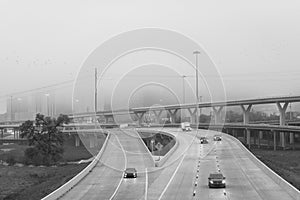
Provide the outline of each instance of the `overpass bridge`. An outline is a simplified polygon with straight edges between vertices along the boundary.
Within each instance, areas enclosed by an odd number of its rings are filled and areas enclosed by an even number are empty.
[[[285,96],[281,97],[275,97],[251,99],[237,100],[214,102],[203,102],[195,104],[182,104],[148,107],[144,107],[106,111],[102,111],[83,113],[77,113],[69,115],[73,122],[82,124],[89,121],[93,124],[99,121],[101,117],[104,117],[106,125],[101,126],[114,127],[115,123],[114,116],[121,115],[135,115],[138,119],[139,125],[141,125],[146,113],[152,112],[158,121],[164,111],[169,113],[173,123],[179,110],[188,110],[190,115],[191,123],[197,124],[197,108],[211,108],[214,114],[215,121],[209,125],[211,128],[214,123],[216,128],[221,126],[218,124],[223,124],[229,127],[229,124],[224,124],[225,118],[220,114],[225,107],[239,106],[243,113],[243,125],[231,125],[229,129],[244,129],[244,134],[248,145],[250,145],[251,132],[254,126],[248,127],[250,126],[249,115],[251,108],[256,105],[275,104],[279,112],[279,126],[287,127],[279,129],[274,127],[272,130],[272,135],[275,136],[274,131],[279,132],[279,146],[285,149],[288,140],[290,144],[294,144],[295,131],[292,131],[286,126],[288,122],[285,115],[289,103],[300,102],[300,96]],[[3,130],[7,128],[12,128],[14,131],[15,138],[18,138],[19,134],[18,128],[23,121],[19,121],[17,122],[3,122],[0,126],[0,132],[3,136]],[[200,127],[208,127],[204,124],[199,124]],[[297,124],[298,122],[293,123]]]
[[[225,107],[238,106],[240,107],[243,113],[243,125],[247,125],[250,124],[249,118],[249,114],[252,107],[256,105],[275,104],[279,112],[279,126],[286,126],[287,122],[285,114],[289,103],[300,102],[300,96],[284,96],[282,97],[275,97],[263,98],[251,99],[237,100],[214,102],[203,102],[195,104],[181,104],[161,106],[145,107],[134,108],[109,111],[102,111],[86,113],[76,113],[70,116],[74,122],[83,122],[87,121],[91,119],[95,121],[93,122],[99,121],[100,117],[104,117],[106,123],[114,123],[114,116],[119,115],[134,115],[138,118],[139,124],[142,124],[144,118],[146,113],[152,112],[155,116],[157,120],[161,117],[162,112],[165,111],[170,115],[172,123],[173,121],[174,123],[176,115],[179,110],[188,110],[190,117],[192,123],[197,123],[196,118],[198,108],[211,108],[214,114],[214,124],[223,124],[225,120],[224,121],[224,116],[221,115],[222,111]],[[294,142],[294,132],[287,133],[287,132],[279,132],[279,142],[281,147],[285,150],[286,144],[286,135],[289,134],[289,141],[292,145]],[[245,129],[246,138],[250,138],[250,129]]]

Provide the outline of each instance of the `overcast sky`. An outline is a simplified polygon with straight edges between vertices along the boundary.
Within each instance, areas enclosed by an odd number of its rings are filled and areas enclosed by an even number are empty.
[[[90,53],[104,41],[119,33],[143,27],[155,27],[177,31],[193,39],[203,47],[219,69],[224,81],[228,99],[236,99],[300,94],[300,58],[299,54],[300,40],[300,0],[274,0],[253,0],[245,1],[237,0],[215,1],[176,1],[172,0],[166,1],[126,1],[122,0],[96,1],[34,1],[30,0],[24,1],[1,0],[0,5],[0,96],[74,79],[81,65]]]

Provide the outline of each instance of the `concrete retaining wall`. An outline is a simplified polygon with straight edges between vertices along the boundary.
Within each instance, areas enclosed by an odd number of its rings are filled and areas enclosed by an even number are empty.
[[[262,171],[266,174],[275,182],[282,188],[289,193],[289,195],[295,199],[296,200],[300,200],[300,191],[277,174],[267,166],[249,151],[238,139],[230,135],[227,135],[227,137],[229,137],[233,139],[241,148],[249,154],[249,158],[258,166],[259,166]]]
[[[62,196],[70,190],[75,186],[87,175],[91,172],[91,171],[96,165],[100,159],[110,137],[110,134],[108,133],[107,137],[101,149],[97,155],[91,163],[84,169],[78,174],[66,183],[59,188],[42,199],[43,200],[55,200]]]

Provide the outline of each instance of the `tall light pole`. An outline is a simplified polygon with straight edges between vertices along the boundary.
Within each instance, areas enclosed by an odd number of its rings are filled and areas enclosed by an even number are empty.
[[[49,98],[50,94],[48,93],[45,94],[46,98],[47,110],[47,116],[49,116]]]
[[[12,111],[13,107],[13,104],[12,106],[13,102],[13,96],[10,96],[10,113],[11,115],[10,116],[12,122],[13,118],[13,109]]]
[[[193,54],[195,55],[196,63],[195,61],[196,65],[196,110],[197,108],[196,113],[196,118],[197,130],[198,128],[198,120],[199,122],[198,115],[198,105],[199,101],[198,86],[198,56],[200,53],[200,51],[194,51]]]
[[[184,105],[185,103],[185,80],[186,76],[184,75],[182,75],[182,88],[183,92],[182,90],[183,96],[183,101],[182,99]]]
[[[95,100],[94,104],[95,114],[97,111],[97,68],[95,68],[95,81],[94,96]]]
[[[17,98],[17,109],[19,113],[19,116],[18,117],[20,121],[21,111],[21,104],[22,98]]]

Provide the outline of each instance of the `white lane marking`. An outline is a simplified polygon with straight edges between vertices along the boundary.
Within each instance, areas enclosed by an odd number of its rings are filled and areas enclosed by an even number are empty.
[[[145,174],[146,178],[145,182],[146,180],[145,187],[145,200],[147,200],[148,190],[148,172],[146,167],[145,170]]]
[[[122,173],[122,176],[119,183],[117,187],[112,195],[109,200],[112,200],[115,196],[117,193],[117,192],[119,189],[123,180],[124,173]],[[127,167],[127,157],[124,149],[117,136],[115,136],[118,142],[119,143],[124,155],[125,161],[125,165],[124,172]]]
[[[184,159],[186,155],[184,154],[181,160],[176,169],[171,178],[166,186],[158,199],[159,200],[160,200],[168,188],[169,186],[176,174]]]

